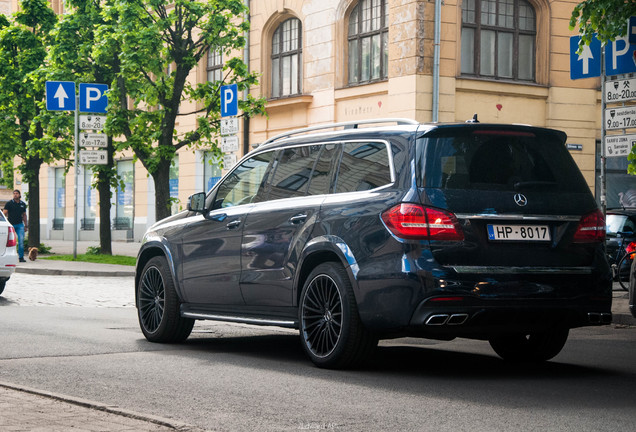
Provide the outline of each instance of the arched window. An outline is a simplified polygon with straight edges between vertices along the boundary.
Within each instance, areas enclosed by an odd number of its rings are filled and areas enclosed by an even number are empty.
[[[357,5],[353,8],[349,17],[348,28],[348,84],[363,84],[388,78],[388,0],[360,0]]]
[[[302,42],[301,21],[295,18],[290,18],[280,24],[273,34],[272,43],[272,92],[271,96],[274,98],[300,94],[302,91]]]
[[[208,52],[207,59],[207,81],[212,82],[222,81],[222,69],[223,65],[222,54],[222,50],[218,48],[211,47]]]
[[[535,54],[536,20],[535,10],[527,0],[462,0],[461,74],[481,77],[530,81],[535,81]]]

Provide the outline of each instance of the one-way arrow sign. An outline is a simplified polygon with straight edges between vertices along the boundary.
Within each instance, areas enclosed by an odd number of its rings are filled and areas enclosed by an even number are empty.
[[[601,45],[599,40],[595,36],[589,45],[584,45],[581,53],[577,53],[581,36],[574,36],[570,38],[570,71],[571,79],[577,79],[595,77],[601,76]]]
[[[76,107],[75,88],[75,82],[68,82],[48,81],[45,83],[46,97],[46,109],[52,111],[74,111]]]

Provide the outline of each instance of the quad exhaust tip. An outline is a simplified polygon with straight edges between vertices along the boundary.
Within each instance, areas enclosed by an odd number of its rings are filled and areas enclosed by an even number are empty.
[[[468,318],[468,314],[462,314],[438,314],[430,316],[426,321],[425,324],[431,326],[456,325],[460,325],[465,323]]]

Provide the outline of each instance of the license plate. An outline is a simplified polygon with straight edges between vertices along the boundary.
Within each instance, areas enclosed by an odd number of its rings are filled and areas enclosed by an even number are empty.
[[[487,227],[489,240],[508,241],[551,241],[549,226],[545,225],[500,225],[488,224]]]

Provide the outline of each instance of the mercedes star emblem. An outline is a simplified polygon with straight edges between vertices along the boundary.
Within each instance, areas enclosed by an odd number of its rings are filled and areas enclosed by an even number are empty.
[[[514,200],[517,205],[522,207],[527,205],[527,199],[524,194],[518,193],[514,195]]]

